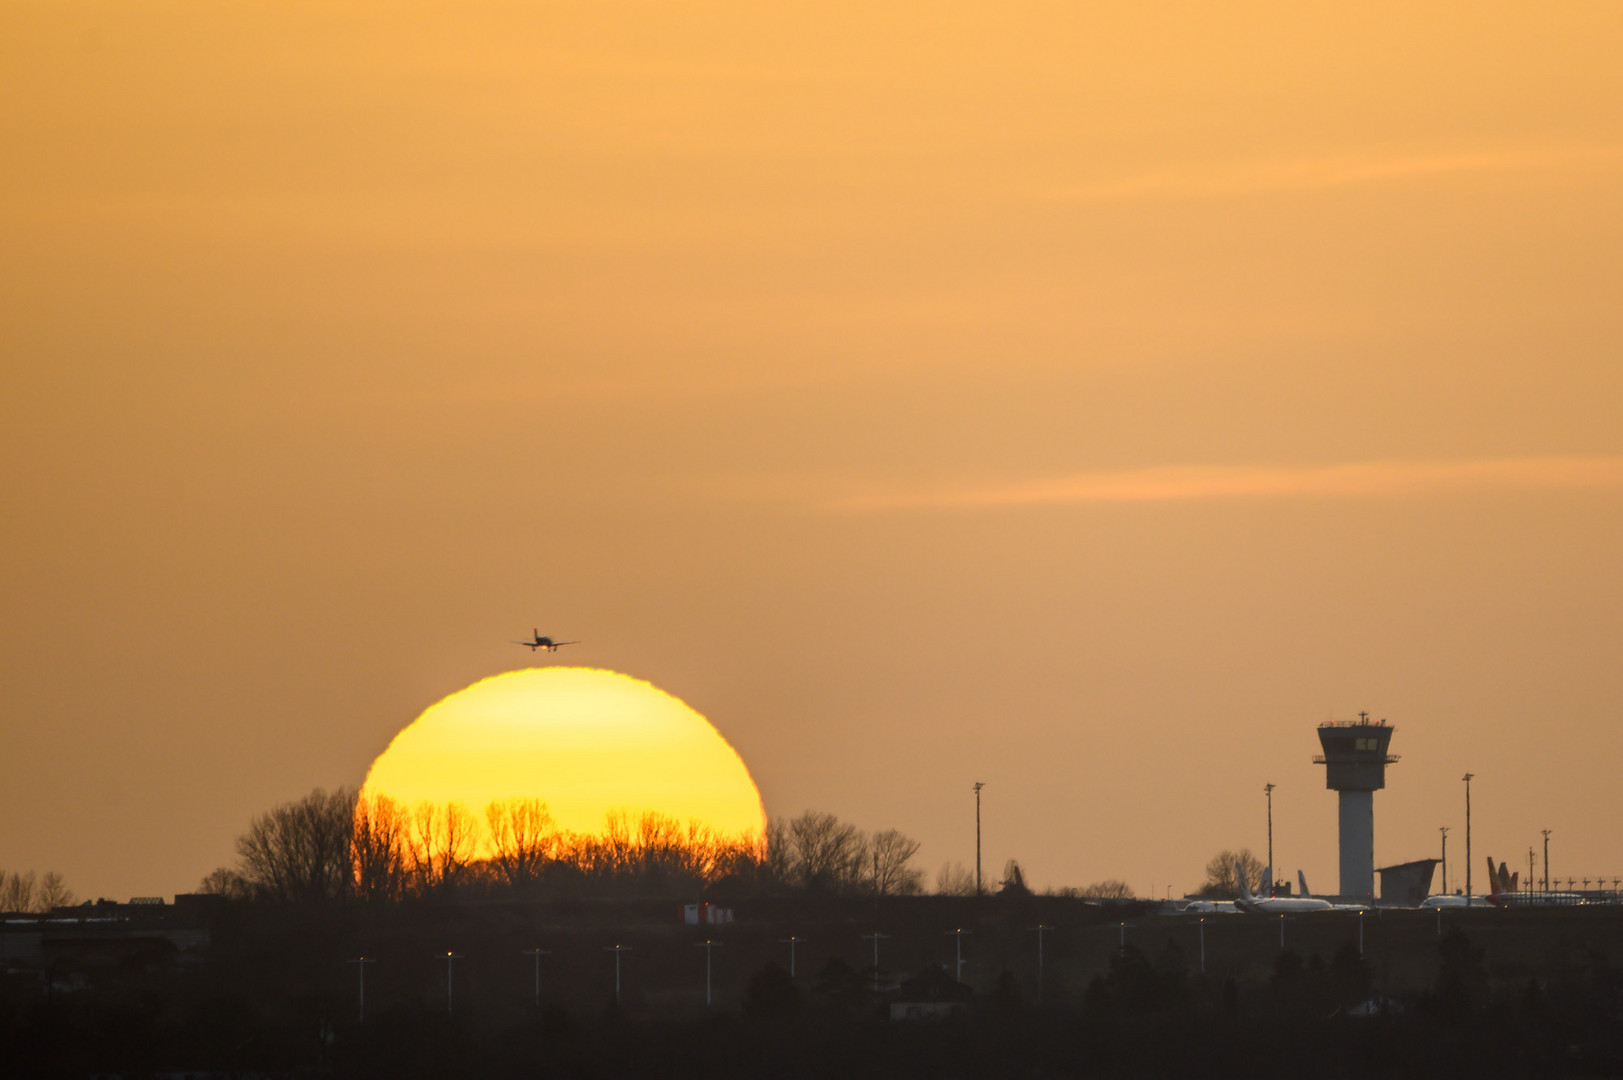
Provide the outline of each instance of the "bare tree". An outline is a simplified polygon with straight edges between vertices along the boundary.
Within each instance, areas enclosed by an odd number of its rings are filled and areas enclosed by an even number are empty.
[[[1088,885],[1080,891],[1080,895],[1092,898],[1111,899],[1131,899],[1135,897],[1134,891],[1130,885],[1118,879],[1109,879]]]
[[[33,911],[36,889],[35,873],[31,870],[23,873],[0,870],[0,911],[21,912]]]
[[[450,888],[456,884],[477,847],[478,839],[478,821],[459,800],[437,805],[424,799],[411,810],[406,838],[407,865],[412,881],[419,892]]]
[[[393,900],[403,895],[407,881],[407,817],[397,801],[386,795],[373,795],[358,799],[355,807],[350,842],[350,851],[355,890],[364,900]]]
[[[974,872],[960,863],[944,863],[936,875],[936,894],[947,896],[973,896],[976,890]]]
[[[492,861],[498,874],[507,885],[516,889],[526,889],[538,880],[545,864],[552,856],[559,843],[558,829],[545,801],[537,798],[512,798],[490,802],[486,808],[486,816],[492,847]]]
[[[55,871],[49,871],[42,878],[36,899],[37,909],[43,913],[58,907],[66,907],[75,901],[75,894],[68,888],[62,875]]]
[[[241,874],[231,868],[222,866],[212,871],[201,880],[197,892],[208,895],[215,895],[233,899],[246,899],[250,893],[248,884]]]
[[[875,834],[872,839],[871,850],[874,860],[874,886],[879,895],[913,895],[922,892],[924,871],[907,865],[919,850],[920,844],[895,829],[888,829]]]
[[[1229,850],[1220,851],[1209,860],[1205,868],[1206,880],[1199,892],[1202,896],[1229,898],[1238,897],[1240,893],[1238,873],[1243,873],[1247,887],[1253,890],[1260,888],[1264,867],[1260,860],[1246,847],[1237,852]]]
[[[305,798],[278,806],[254,818],[237,843],[241,875],[256,896],[285,901],[312,901],[336,898],[347,893],[351,882],[350,847],[355,791],[341,788],[330,793],[318,788]]]
[[[847,890],[856,886],[862,879],[867,856],[867,840],[856,826],[842,822],[834,814],[807,811],[788,823],[788,836],[792,852],[791,878],[795,883],[808,888]]]

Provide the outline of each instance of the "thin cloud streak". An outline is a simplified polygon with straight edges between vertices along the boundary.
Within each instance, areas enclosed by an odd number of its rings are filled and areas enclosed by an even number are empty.
[[[1539,458],[1445,461],[1374,461],[1325,466],[1285,467],[1218,466],[1166,466],[1127,471],[1089,473],[997,486],[862,495],[837,501],[833,508],[848,511],[911,509],[971,509],[1063,504],[1133,503],[1211,500],[1309,498],[1393,498],[1435,493],[1501,490],[1563,490],[1623,488],[1623,457],[1547,457]]]
[[[1473,172],[1550,169],[1585,164],[1614,164],[1623,158],[1623,149],[1615,146],[1584,146],[1414,155],[1354,155],[1250,160],[1153,172],[1117,180],[1051,190],[1048,197],[1058,201],[1102,201],[1139,198],[1199,198],[1336,187],[1384,181]]]

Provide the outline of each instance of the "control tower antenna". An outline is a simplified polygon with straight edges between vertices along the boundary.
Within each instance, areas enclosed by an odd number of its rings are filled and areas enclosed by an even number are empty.
[[[1399,758],[1387,752],[1394,729],[1383,720],[1371,721],[1367,712],[1360,712],[1358,720],[1324,723],[1317,730],[1323,753],[1314,757],[1314,762],[1326,765],[1326,786],[1339,794],[1340,896],[1367,900],[1373,899],[1374,885],[1373,821],[1373,792],[1385,787],[1384,768]]]

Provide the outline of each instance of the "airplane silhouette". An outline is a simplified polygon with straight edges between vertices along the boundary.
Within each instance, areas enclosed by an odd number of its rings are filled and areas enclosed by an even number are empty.
[[[518,640],[511,642],[529,647],[533,652],[540,649],[552,652],[563,646],[580,643],[576,641],[569,641],[555,642],[549,637],[540,636],[537,628],[533,632],[533,640],[528,641]]]

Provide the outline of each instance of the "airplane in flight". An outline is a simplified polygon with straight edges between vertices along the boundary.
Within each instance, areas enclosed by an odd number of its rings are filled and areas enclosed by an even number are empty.
[[[529,647],[533,652],[539,649],[554,652],[562,646],[581,643],[577,641],[567,641],[555,642],[549,637],[540,636],[537,628],[533,632],[533,640],[528,641],[516,640],[511,642]]]

